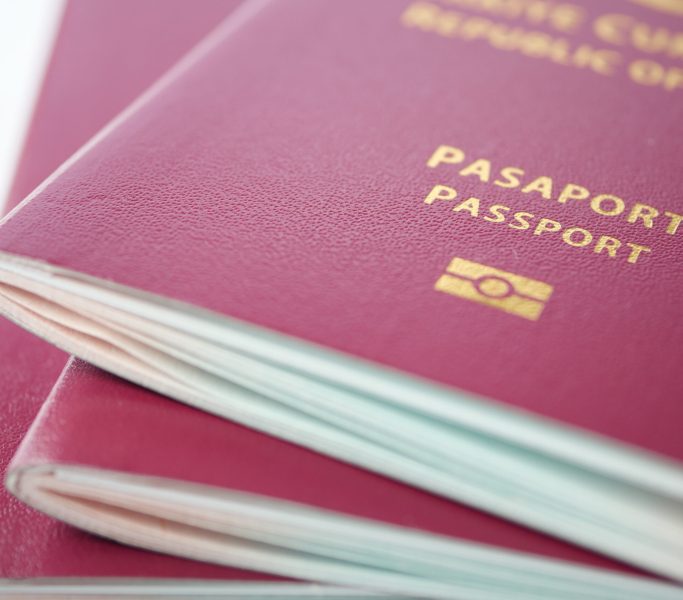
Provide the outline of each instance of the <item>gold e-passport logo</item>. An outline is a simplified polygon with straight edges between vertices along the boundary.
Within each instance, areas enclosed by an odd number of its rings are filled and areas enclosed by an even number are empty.
[[[553,287],[546,283],[504,271],[485,265],[454,257],[446,269],[446,273],[440,276],[434,286],[434,290],[483,304],[533,321],[538,320],[553,291]]]
[[[631,2],[645,7],[654,10],[674,15],[683,16],[683,0],[631,0]]]

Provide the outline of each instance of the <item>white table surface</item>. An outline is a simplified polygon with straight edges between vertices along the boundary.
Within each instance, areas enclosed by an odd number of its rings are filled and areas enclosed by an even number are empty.
[[[0,207],[4,204],[22,147],[24,137],[56,34],[63,8],[63,0],[0,0]]]

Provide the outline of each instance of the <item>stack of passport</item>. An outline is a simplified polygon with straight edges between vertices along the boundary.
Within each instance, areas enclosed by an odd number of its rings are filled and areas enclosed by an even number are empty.
[[[6,487],[0,501],[0,597],[297,598],[418,598],[468,600],[683,600],[683,3],[679,0],[201,0],[72,0],[68,1],[0,230],[0,372],[1,454]]]

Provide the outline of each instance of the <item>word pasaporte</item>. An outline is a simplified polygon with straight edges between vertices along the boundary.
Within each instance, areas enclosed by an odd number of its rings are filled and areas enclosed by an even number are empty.
[[[575,183],[563,183],[559,185],[551,176],[529,176],[523,168],[511,166],[501,166],[495,170],[492,160],[485,158],[466,159],[465,151],[451,145],[440,145],[427,160],[427,167],[434,169],[452,169],[456,165],[455,173],[461,177],[474,178],[482,182],[506,189],[517,189],[522,193],[537,197],[547,201],[553,201],[570,207],[577,203],[586,203],[592,212],[603,217],[624,219],[637,227],[659,230],[668,235],[674,235],[678,232],[683,221],[683,215],[666,210],[662,210],[642,202],[628,203],[618,195],[607,193],[594,194],[585,186]]]
[[[628,263],[635,264],[643,254],[651,252],[651,248],[631,242],[623,242],[617,238],[605,235],[598,236],[586,229],[574,226],[564,227],[559,221],[539,216],[527,211],[514,211],[511,207],[501,204],[493,204],[486,207],[479,198],[470,196],[465,199],[452,205],[452,213],[469,215],[474,218],[481,218],[489,223],[506,224],[511,229],[521,231],[529,230],[535,236],[557,235],[561,241],[570,246],[578,248],[592,247],[594,254],[603,254],[611,258],[624,257]],[[453,202],[459,194],[455,188],[439,184],[434,186],[424,199],[424,204],[431,205],[437,202]]]

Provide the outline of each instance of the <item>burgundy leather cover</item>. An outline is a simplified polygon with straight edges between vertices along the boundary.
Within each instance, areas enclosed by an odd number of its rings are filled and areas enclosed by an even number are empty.
[[[129,383],[77,359],[70,366],[34,423],[10,468],[46,464],[75,464],[130,473],[163,477],[263,495],[350,515],[506,548],[624,572],[639,573],[629,567],[572,545],[420,490],[200,411]]]
[[[237,0],[205,0],[200,4],[185,0],[70,0],[67,5],[56,44],[35,111],[7,208],[11,207],[129,102],[237,5]],[[127,576],[244,579],[271,580],[270,576],[194,562],[124,547],[87,534],[38,513],[16,500],[2,487],[0,491],[0,577],[19,578],[70,576],[87,577]],[[64,366],[66,355],[8,322],[3,320],[0,324],[0,471],[3,475],[19,444]]]
[[[211,30],[239,4],[239,0],[203,0],[200,4],[187,0],[99,0],[93,3],[86,0],[68,0],[56,44],[46,74],[8,200],[10,208],[22,200],[45,178],[101,128],[121,111]]]
[[[227,38],[84,155],[0,229],[0,249],[188,302],[623,440],[683,460],[683,370],[679,368],[683,339],[681,257],[681,232],[666,233],[674,219],[663,212],[683,213],[681,143],[683,136],[682,89],[672,89],[680,61],[667,50],[644,52],[630,42],[637,23],[677,30],[682,20],[622,0],[580,1],[585,19],[574,33],[558,32],[558,23],[520,21],[476,13],[455,0],[419,4],[543,32],[565,42],[565,53],[553,52],[554,59],[535,57],[533,43],[522,51],[504,51],[471,33],[453,33],[457,18],[401,20],[412,0],[270,1],[244,28]],[[454,256],[550,284],[554,290],[537,322],[433,289]],[[623,199],[625,213],[605,217],[591,208],[592,199],[557,201],[560,190],[570,183]],[[443,143],[463,149],[467,157],[458,165],[427,166],[427,159]],[[592,21],[607,13],[627,14],[607,31],[621,46],[596,38]],[[501,169],[512,165],[526,171],[518,188],[494,186]],[[573,247],[562,239],[566,228],[582,227],[594,237],[589,247]],[[640,216],[634,224],[626,219],[638,201],[661,212],[651,229]],[[494,173],[487,184],[473,170],[461,176],[458,171],[478,158],[490,159]],[[586,61],[586,46],[619,53],[621,63],[605,76],[606,55]],[[424,203],[431,189],[438,184],[457,188],[458,200]],[[488,207],[498,203],[512,209],[504,224],[486,221]],[[594,248],[603,234],[623,242],[615,257]],[[514,230],[512,212],[533,212],[532,229]],[[533,233],[541,217],[561,223],[564,231]],[[482,199],[479,217],[471,209],[451,210],[471,195]],[[630,264],[628,241],[652,248]],[[604,213],[620,208],[617,199],[601,199],[596,204]],[[574,230],[567,239],[579,245],[589,237]],[[558,63],[570,48],[575,66]],[[549,184],[538,176],[553,177],[554,190],[544,199]],[[636,62],[654,60],[665,72]]]

